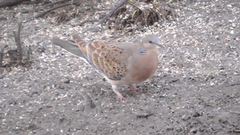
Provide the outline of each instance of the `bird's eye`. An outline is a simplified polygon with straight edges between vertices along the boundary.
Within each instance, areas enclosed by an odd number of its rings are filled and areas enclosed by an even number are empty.
[[[154,42],[150,41],[148,42],[151,44]]]

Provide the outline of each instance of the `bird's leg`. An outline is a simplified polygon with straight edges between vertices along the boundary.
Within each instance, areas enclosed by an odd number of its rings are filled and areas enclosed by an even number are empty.
[[[116,85],[112,85],[112,88],[115,93],[116,93],[118,98],[122,101],[126,100],[125,99],[122,95],[117,89],[117,86]]]
[[[137,88],[132,85],[130,83],[129,86],[130,90],[136,93],[140,90],[137,89],[135,89]]]

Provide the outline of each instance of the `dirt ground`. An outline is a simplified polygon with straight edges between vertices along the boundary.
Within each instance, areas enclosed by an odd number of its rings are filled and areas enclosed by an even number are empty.
[[[30,67],[14,66],[7,68],[0,68],[0,135],[18,135],[37,134],[41,135],[68,134],[80,135],[95,134],[156,134],[200,134],[235,135],[240,134],[240,15],[240,5],[239,0],[188,0],[175,3],[180,8],[176,11],[179,16],[176,21],[168,21],[149,26],[130,32],[112,29],[96,32],[87,32],[84,36],[85,40],[130,41],[135,41],[147,34],[157,34],[165,48],[159,50],[159,66],[153,77],[143,83],[137,85],[140,91],[136,94],[129,91],[127,87],[119,87],[120,91],[127,99],[124,103],[117,99],[115,94],[111,89],[111,85],[105,81],[94,69],[75,56],[52,44],[50,40],[54,36],[67,40],[72,39],[71,34],[76,31],[80,33],[83,29],[90,27],[97,22],[89,22],[79,26],[80,22],[90,16],[80,12],[78,16],[60,24],[56,23],[56,14],[50,13],[42,18],[33,18],[39,12],[35,10],[36,5],[29,5],[23,4],[13,7],[0,9],[0,45],[8,45],[6,49],[16,48],[12,31],[17,31],[17,22],[22,21],[21,39],[25,47],[30,47],[32,52],[31,59],[32,63]],[[104,10],[91,14],[97,17],[101,17],[110,11]],[[81,7],[70,6],[69,12],[76,10]],[[23,11],[30,8],[32,12],[23,13]],[[65,12],[62,8],[54,12]]]

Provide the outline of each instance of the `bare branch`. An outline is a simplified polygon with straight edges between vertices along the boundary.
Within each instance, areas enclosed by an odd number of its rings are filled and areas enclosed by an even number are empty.
[[[81,3],[79,2],[72,2],[68,3],[65,3],[58,6],[52,8],[48,10],[38,14],[34,17],[38,18],[41,17],[45,15],[53,10],[66,6],[71,5],[78,5]]]

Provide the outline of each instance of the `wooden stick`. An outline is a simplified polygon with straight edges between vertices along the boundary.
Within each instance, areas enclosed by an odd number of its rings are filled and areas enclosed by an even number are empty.
[[[108,19],[110,17],[122,6],[129,1],[127,0],[123,0],[115,7],[117,8],[115,8],[107,15],[100,21],[99,21],[97,25],[100,24],[105,23]]]
[[[78,5],[81,3],[79,2],[72,2],[68,3],[65,3],[58,6],[52,8],[48,10],[38,14],[34,17],[38,18],[44,16],[46,14],[51,11],[65,6],[72,5]]]
[[[19,61],[21,64],[22,60],[22,48],[21,44],[20,35],[21,31],[20,33],[21,29],[21,23],[18,24],[18,29],[17,33],[13,31],[15,42],[17,46],[17,50],[19,55]]]
[[[3,7],[14,6],[24,1],[27,1],[25,0],[5,0],[1,2],[0,3],[0,8]],[[28,1],[29,1],[30,0],[28,0]]]

